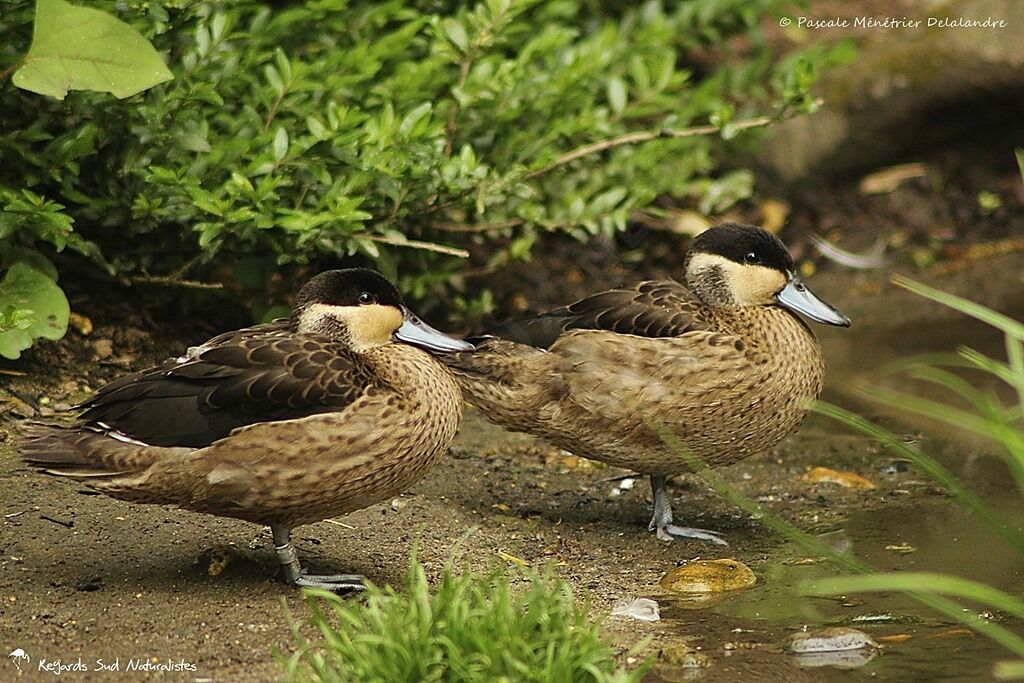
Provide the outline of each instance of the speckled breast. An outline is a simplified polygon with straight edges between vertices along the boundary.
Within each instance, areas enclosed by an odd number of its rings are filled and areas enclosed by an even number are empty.
[[[616,339],[602,341],[603,357],[586,359],[570,398],[556,421],[548,421],[539,432],[555,444],[580,455],[648,474],[672,475],[690,470],[686,458],[659,436],[651,425],[670,430],[689,451],[711,466],[728,465],[772,447],[801,424],[814,400],[822,392],[825,369],[823,354],[815,336],[801,320],[778,307],[736,310],[723,316],[719,333],[705,333],[701,343],[730,345],[712,355],[716,361],[701,366],[702,357],[694,351],[693,340],[649,339],[615,335]]]

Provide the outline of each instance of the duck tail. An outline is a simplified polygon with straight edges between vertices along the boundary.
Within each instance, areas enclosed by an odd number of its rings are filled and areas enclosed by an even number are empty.
[[[27,426],[19,444],[18,450],[26,464],[52,475],[83,479],[110,478],[129,473],[138,468],[125,466],[123,459],[118,457],[128,444],[113,439],[100,427],[78,425],[71,427],[42,423],[32,423]]]

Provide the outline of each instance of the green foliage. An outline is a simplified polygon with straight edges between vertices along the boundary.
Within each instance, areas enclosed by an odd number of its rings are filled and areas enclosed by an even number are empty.
[[[63,100],[69,90],[91,90],[111,93],[120,98],[125,98],[171,78],[171,73],[151,44],[130,26],[103,12],[89,8],[75,6],[61,0],[38,0],[31,48],[13,77],[13,83],[20,88]]]
[[[326,591],[306,591],[306,602],[312,614],[305,623],[322,637],[313,643],[302,635],[302,625],[291,622],[300,650],[288,661],[289,679],[299,681],[421,682],[448,681],[453,683],[530,682],[638,682],[644,671],[625,672],[616,668],[610,648],[599,640],[596,626],[588,621],[586,607],[577,604],[568,585],[553,576],[530,571],[523,575],[528,584],[522,592],[512,589],[508,572],[495,570],[489,574],[457,574],[448,566],[432,592],[422,567],[414,555],[401,591],[369,585],[364,598],[346,601]]]
[[[120,102],[98,93],[71,92],[63,103],[2,86],[0,209],[7,216],[31,198],[33,210],[4,226],[0,247],[43,248],[56,229],[70,247],[119,275],[209,278],[216,264],[241,264],[232,277],[255,283],[255,272],[290,276],[310,261],[321,267],[349,259],[374,265],[393,278],[422,310],[455,300],[465,313],[486,313],[485,296],[459,275],[468,253],[477,267],[498,268],[512,259],[528,259],[539,232],[564,230],[582,240],[621,229],[633,213],[665,194],[719,213],[751,193],[751,175],[741,170],[719,177],[717,160],[750,129],[813,107],[807,91],[817,66],[833,62],[834,54],[818,48],[777,61],[759,38],[758,20],[781,7],[783,0],[617,3],[582,0],[482,0],[475,3],[327,0],[299,3],[98,0],[91,5],[129,24],[155,46],[175,78]],[[58,40],[39,26],[30,52],[32,5],[28,0],[9,2],[0,21],[0,71],[10,72],[35,51]],[[714,53],[713,62],[691,67],[690,50]]]
[[[12,359],[18,358],[22,350],[29,348],[35,338],[60,339],[66,331],[70,311],[68,301],[51,276],[19,260],[11,266],[0,281],[0,301],[4,305],[0,310],[0,356]]]

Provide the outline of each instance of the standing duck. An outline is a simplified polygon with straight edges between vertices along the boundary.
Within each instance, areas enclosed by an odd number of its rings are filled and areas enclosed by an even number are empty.
[[[722,224],[697,236],[685,261],[685,286],[672,280],[642,282],[632,287],[606,291],[503,329],[504,338],[480,339],[475,353],[446,354],[442,357],[454,372],[467,400],[499,426],[540,436],[571,453],[650,475],[655,510],[649,527],[662,540],[690,536],[724,544],[718,533],[674,525],[666,478],[691,470],[686,459],[651,427],[656,424],[672,431],[689,452],[711,467],[731,464],[771,447],[799,427],[823,387],[825,364],[820,344],[797,312],[819,323],[849,327],[850,321],[807,289],[795,272],[793,260],[781,240],[757,226]]]
[[[73,426],[31,425],[20,447],[25,461],[47,473],[77,479],[110,496],[137,503],[165,504],[270,526],[285,579],[292,584],[337,589],[361,586],[358,575],[314,576],[303,572],[290,538],[292,528],[355,511],[397,495],[423,477],[452,442],[460,420],[462,396],[450,372],[426,351],[468,352],[474,347],[427,326],[406,308],[397,289],[380,274],[366,269],[331,270],[313,277],[299,293],[290,318],[222,334],[161,365],[111,382],[82,404],[79,420]]]

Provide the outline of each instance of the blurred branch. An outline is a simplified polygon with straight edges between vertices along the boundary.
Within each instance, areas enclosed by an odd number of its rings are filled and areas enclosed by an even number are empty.
[[[367,238],[372,241],[393,246],[405,247],[435,252],[462,258],[468,258],[470,254],[467,250],[428,242],[375,235],[368,235]]]
[[[614,138],[584,145],[557,158],[549,164],[526,174],[523,179],[536,177],[581,158],[620,146],[645,142],[660,138],[683,138],[720,133],[724,126],[709,125],[678,130],[663,129],[636,131]],[[744,130],[765,126],[775,121],[776,117],[763,116],[730,124],[735,130]]]
[[[159,276],[141,275],[129,278],[130,284],[146,284],[178,287],[198,289],[223,289],[224,285],[218,282],[205,282],[193,280],[182,279],[171,276]]]

